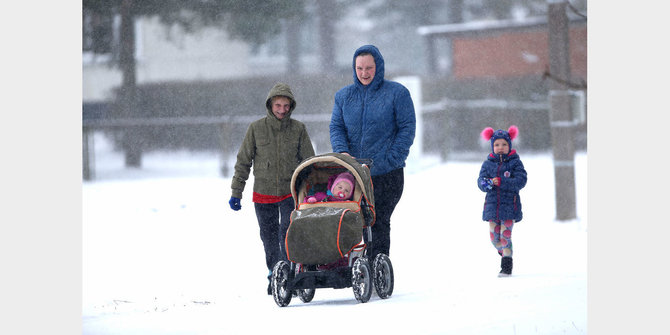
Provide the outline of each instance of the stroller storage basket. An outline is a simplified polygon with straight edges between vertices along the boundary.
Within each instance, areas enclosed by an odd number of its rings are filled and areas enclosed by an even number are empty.
[[[364,218],[360,211],[352,211],[351,209],[322,206],[323,207],[313,207],[292,211],[290,227],[287,232],[286,241],[287,255],[290,262],[305,264],[324,264],[334,262],[350,252],[353,248],[361,242],[364,223]]]

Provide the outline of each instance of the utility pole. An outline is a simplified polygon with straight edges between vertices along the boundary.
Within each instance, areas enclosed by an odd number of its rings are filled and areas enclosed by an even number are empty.
[[[550,82],[549,98],[553,156],[555,179],[556,219],[560,221],[570,220],[576,218],[576,203],[574,153],[574,133],[575,123],[572,110],[573,94],[565,83],[569,83],[571,74],[570,63],[568,19],[566,11],[567,5],[567,0],[548,0],[548,15],[549,69],[552,76],[563,80],[560,81],[554,80]]]

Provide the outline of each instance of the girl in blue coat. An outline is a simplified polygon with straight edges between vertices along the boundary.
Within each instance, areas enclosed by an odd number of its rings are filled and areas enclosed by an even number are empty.
[[[501,256],[501,270],[498,277],[510,276],[512,271],[512,258],[513,250],[511,236],[514,223],[522,220],[522,207],[519,192],[525,185],[527,181],[527,174],[516,150],[512,150],[512,141],[518,134],[518,128],[513,125],[506,131],[501,129],[495,130],[487,126],[480,135],[486,140],[490,140],[492,151],[482,165],[478,179],[478,187],[486,194],[483,213],[483,220],[489,222],[491,242]]]

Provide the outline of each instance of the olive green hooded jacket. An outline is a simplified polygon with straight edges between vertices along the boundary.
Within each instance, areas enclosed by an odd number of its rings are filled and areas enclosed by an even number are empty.
[[[279,196],[290,194],[291,190],[290,184],[293,172],[302,160],[315,155],[311,141],[305,126],[302,122],[289,118],[296,107],[296,102],[289,86],[279,82],[270,90],[266,102],[266,116],[250,124],[238,153],[231,185],[232,191],[232,196],[241,199],[250,170],[253,164],[254,184],[253,191],[262,195]],[[291,105],[287,114],[282,120],[277,119],[272,112],[271,105],[272,98],[276,96],[285,96],[291,100]]]

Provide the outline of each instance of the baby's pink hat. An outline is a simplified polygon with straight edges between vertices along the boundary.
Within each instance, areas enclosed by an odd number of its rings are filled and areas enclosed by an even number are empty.
[[[351,173],[347,172],[342,172],[336,177],[331,186],[331,191],[331,192],[335,193],[332,190],[339,182],[343,181],[349,184],[351,188],[351,190],[352,196],[355,186],[355,179],[353,175]]]

